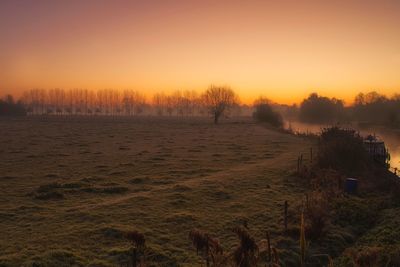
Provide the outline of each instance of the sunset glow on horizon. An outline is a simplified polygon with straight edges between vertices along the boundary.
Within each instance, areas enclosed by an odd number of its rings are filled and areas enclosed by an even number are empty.
[[[176,90],[204,90],[211,84],[230,85],[239,95],[246,104],[261,95],[281,103],[299,102],[310,93],[316,91],[320,94],[344,99],[349,103],[357,93],[375,90],[388,96],[400,91],[400,1],[391,0],[379,1],[186,1],[78,1],[24,0],[24,1],[0,1],[0,95],[11,93],[17,95],[31,88],[76,88],[99,89],[105,88],[134,89],[148,95],[161,91],[170,92]]]

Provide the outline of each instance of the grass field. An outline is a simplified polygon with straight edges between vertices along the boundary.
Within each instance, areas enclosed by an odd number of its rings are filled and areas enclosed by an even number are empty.
[[[129,245],[123,236],[123,232],[135,229],[145,233],[149,260],[168,266],[178,265],[197,266],[201,263],[188,239],[188,232],[195,227],[206,230],[220,238],[226,250],[238,242],[230,229],[246,219],[253,234],[262,239],[267,228],[275,238],[282,228],[282,213],[284,200],[294,201],[302,198],[303,190],[291,176],[296,164],[298,155],[309,150],[310,141],[288,134],[272,130],[248,120],[231,120],[215,126],[208,119],[145,118],[125,119],[102,118],[92,119],[77,118],[54,118],[1,119],[0,152],[0,261],[3,265],[18,266],[62,260],[66,265],[117,266],[124,262]]]

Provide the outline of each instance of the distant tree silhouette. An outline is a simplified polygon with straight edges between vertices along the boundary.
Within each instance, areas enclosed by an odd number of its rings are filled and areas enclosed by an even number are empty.
[[[164,113],[165,108],[166,104],[166,98],[164,94],[162,93],[157,93],[153,95],[153,101],[152,103],[156,111],[156,113],[158,116],[162,116]]]
[[[366,122],[376,123],[380,124],[399,125],[400,123],[400,95],[394,95],[391,99],[374,91],[366,94],[360,93],[355,97],[353,108],[353,115],[355,120]]]
[[[139,115],[145,112],[152,113],[161,116],[165,114],[179,116],[205,116],[207,112],[211,111],[210,101],[215,97],[220,97],[219,104],[215,106],[215,112],[211,112],[217,116],[216,122],[223,113],[230,108],[234,109],[236,114],[240,115],[243,107],[236,102],[237,97],[230,88],[208,89],[206,94],[200,95],[195,91],[186,90],[182,91],[178,90],[168,94],[163,92],[154,94],[150,103],[147,102],[144,95],[134,90],[124,90],[108,89],[92,90],[75,88],[66,90],[58,88],[46,90],[44,89],[32,89],[25,92],[21,98],[21,102],[29,115],[62,115],[66,116],[77,115],[131,116]],[[220,93],[212,96],[209,92]],[[204,96],[208,95],[210,98]]]
[[[177,90],[169,94],[161,93],[157,93],[153,95],[152,104],[156,114],[160,116],[164,115],[165,113],[170,116],[174,115],[181,116],[192,116],[200,113],[200,101],[198,95],[195,91],[181,91]]]
[[[217,124],[221,115],[223,115],[225,111],[231,107],[238,102],[238,98],[234,92],[231,88],[227,87],[216,86],[212,85],[206,90],[202,96],[203,103],[208,110],[214,117],[214,123]]]
[[[273,110],[271,106],[271,102],[267,99],[263,98],[260,98],[254,102],[254,106],[255,110],[253,114],[253,118],[260,122],[265,122],[270,124],[275,127],[282,127],[283,125],[283,120],[281,114]]]
[[[5,116],[24,116],[28,113],[27,112],[23,105],[20,101],[16,102],[15,103],[14,99],[11,95],[7,95],[4,99],[0,99],[0,115]]]
[[[33,89],[24,93],[21,100],[30,115],[41,115],[45,114],[50,115],[105,115],[120,116],[124,115],[131,116],[142,113],[146,105],[146,100],[144,95],[132,90],[127,90],[121,91],[113,89],[104,89],[95,91],[86,89],[74,89],[66,90],[57,88],[48,90],[38,89]]]
[[[344,112],[344,108],[343,101],[335,98],[329,98],[320,96],[316,93],[312,93],[307,99],[304,99],[300,106],[299,113],[299,119],[304,122],[313,123],[331,123],[340,120],[343,116]]]
[[[192,90],[193,91],[183,91],[182,96],[181,102],[182,106],[183,114],[185,114],[188,116],[194,115],[197,111],[198,112],[201,105],[198,93],[196,91]]]

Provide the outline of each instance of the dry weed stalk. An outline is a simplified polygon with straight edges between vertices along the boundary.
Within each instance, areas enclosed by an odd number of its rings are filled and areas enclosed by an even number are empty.
[[[301,267],[303,267],[305,266],[306,250],[306,245],[305,230],[304,213],[302,213],[301,216],[300,234],[300,259]]]
[[[221,266],[225,262],[225,258],[223,254],[223,250],[218,239],[210,237],[209,234],[198,229],[193,229],[189,234],[189,238],[196,249],[197,256],[200,251],[205,259],[207,267],[210,266],[210,259],[213,267]]]
[[[254,238],[250,236],[247,230],[243,227],[237,227],[232,230],[236,233],[240,241],[238,246],[233,253],[234,264],[239,267],[250,267],[257,266],[258,255],[259,253],[259,249]]]
[[[126,238],[130,241],[131,241],[132,249],[132,266],[135,267],[137,266],[137,262],[138,258],[137,256],[138,252],[144,252],[145,242],[145,238],[143,234],[135,230],[133,231],[131,231],[126,234]],[[140,266],[144,266],[144,257],[141,261]]]

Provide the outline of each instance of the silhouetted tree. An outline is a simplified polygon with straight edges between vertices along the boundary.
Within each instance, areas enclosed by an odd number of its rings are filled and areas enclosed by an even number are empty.
[[[281,115],[277,112],[273,110],[268,99],[262,98],[257,99],[254,103],[255,110],[253,114],[253,118],[260,122],[265,122],[270,124],[275,127],[282,127],[283,125],[283,120]]]
[[[344,112],[344,108],[343,101],[335,98],[330,99],[330,98],[320,96],[316,93],[312,93],[307,99],[304,99],[300,106],[299,115],[299,119],[304,122],[313,123],[331,123],[340,120],[343,116]]]
[[[3,98],[5,99],[0,99],[0,115],[7,116],[24,116],[27,114],[26,110],[20,101],[16,102],[15,103],[13,96],[9,95],[8,95]]]
[[[238,102],[238,98],[232,89],[228,87],[223,87],[211,85],[205,92],[202,97],[204,105],[206,106],[209,112],[213,115],[214,119],[214,123],[217,124],[221,115],[223,115],[225,111],[231,107]]]
[[[400,99],[398,95],[394,95],[391,99],[374,91],[366,94],[360,93],[355,97],[354,104],[352,108],[353,112],[353,118],[358,121],[374,123],[382,124],[397,125],[400,123]]]

